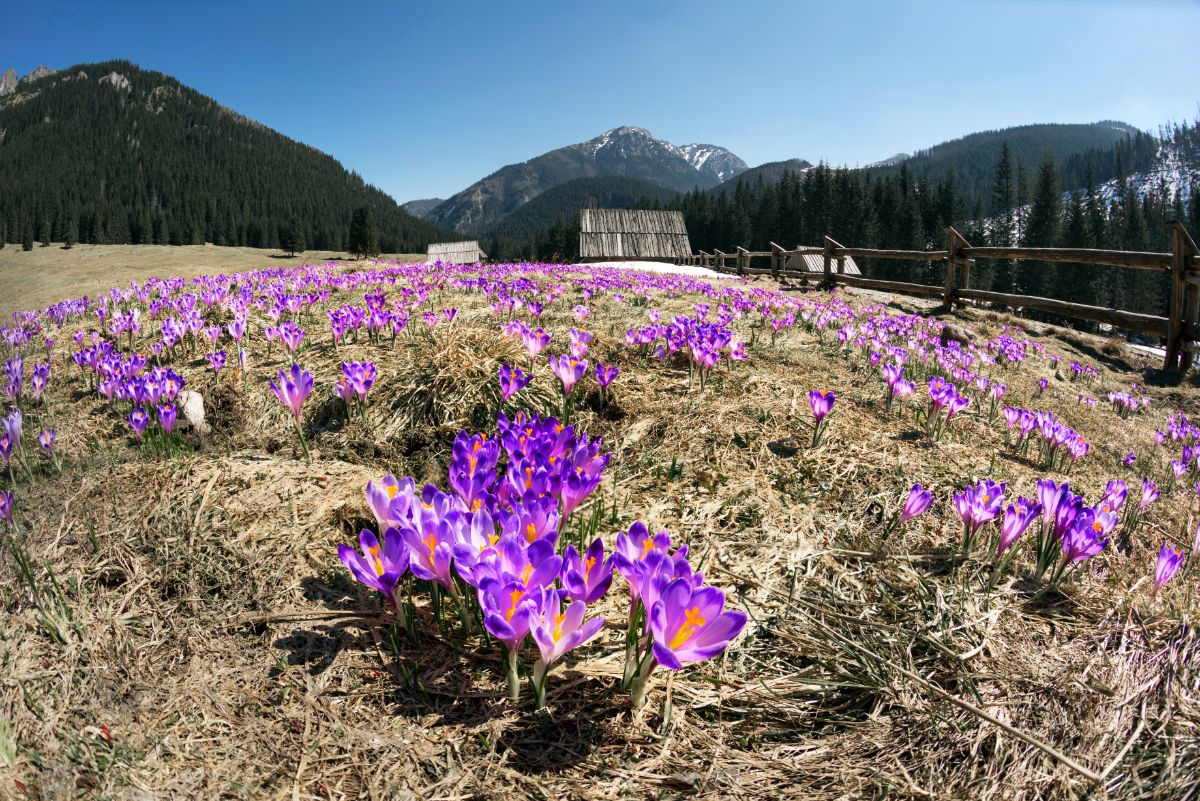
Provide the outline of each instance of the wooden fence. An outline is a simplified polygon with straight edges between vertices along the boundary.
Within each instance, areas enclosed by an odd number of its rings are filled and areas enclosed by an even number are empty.
[[[1194,354],[1200,353],[1200,273],[1195,260],[1200,251],[1185,227],[1174,221],[1167,225],[1172,241],[1172,252],[1144,252],[1111,250],[1021,247],[973,247],[953,228],[947,228],[947,249],[932,251],[896,250],[845,247],[826,235],[822,248],[786,249],[772,242],[770,251],[750,251],[739,246],[734,253],[700,251],[686,261],[740,275],[767,274],[777,278],[820,278],[827,288],[839,284],[892,292],[941,297],[946,311],[966,301],[980,301],[1017,308],[1039,310],[1074,319],[1106,324],[1128,331],[1162,338],[1165,344],[1164,370],[1186,370],[1191,366]],[[970,271],[977,258],[1019,261],[1060,262],[1166,272],[1172,278],[1169,304],[1162,316],[1033,296],[1017,295],[970,288]],[[843,273],[845,257],[944,262],[946,276],[942,286],[883,280]],[[783,269],[788,256],[823,255],[824,274]],[[751,268],[751,258],[770,258],[770,268]]]

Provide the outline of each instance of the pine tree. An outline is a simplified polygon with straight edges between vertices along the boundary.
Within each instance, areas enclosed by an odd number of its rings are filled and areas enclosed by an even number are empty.
[[[1046,153],[1039,168],[1024,237],[1024,245],[1032,247],[1052,247],[1059,244],[1061,225],[1061,190],[1058,174],[1052,157]],[[1057,279],[1055,264],[1046,262],[1037,262],[1024,267],[1027,285],[1021,288],[1023,292],[1040,296],[1052,296],[1058,294],[1061,288]]]
[[[379,232],[376,226],[374,214],[370,206],[361,206],[354,213],[351,222],[347,249],[360,258],[379,254]]]
[[[1013,169],[1010,148],[1004,141],[996,166],[993,181],[991,197],[991,212],[989,244],[996,247],[1011,247],[1015,242]],[[994,287],[1003,292],[1012,292],[1015,284],[1011,262],[1003,262],[996,265],[992,283]]]
[[[305,250],[305,242],[303,234],[297,221],[293,220],[281,228],[279,234],[280,246],[290,257]]]
[[[22,235],[22,251],[32,251],[34,246],[33,227],[32,222],[27,220],[24,227]]]
[[[66,224],[66,229],[64,235],[63,249],[71,249],[75,244],[77,240],[77,223],[74,219],[70,219]]]

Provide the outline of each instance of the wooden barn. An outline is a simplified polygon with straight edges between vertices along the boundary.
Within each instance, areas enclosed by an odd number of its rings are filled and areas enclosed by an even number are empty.
[[[449,264],[474,264],[486,258],[486,254],[480,248],[478,241],[462,241],[464,242],[432,243],[427,248],[427,261],[432,262],[438,261]]]
[[[782,269],[824,275],[824,256],[819,254],[812,255],[788,255]],[[861,270],[851,256],[845,256],[843,274],[854,275],[862,275]],[[832,271],[838,273],[838,262],[836,258],[832,262]],[[799,246],[795,249],[804,249],[804,246]]]
[[[579,256],[581,261],[622,260],[642,260],[681,261],[691,257],[691,248],[682,212],[675,211],[627,210],[621,209],[581,209],[580,216]]]

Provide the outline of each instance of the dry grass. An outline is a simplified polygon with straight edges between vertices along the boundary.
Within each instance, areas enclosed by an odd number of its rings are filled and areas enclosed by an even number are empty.
[[[5,289],[0,298],[0,319],[8,321],[12,312],[28,309],[40,309],[66,298],[100,294],[115,286],[127,286],[131,280],[143,281],[150,276],[164,276],[167,268],[171,275],[184,277],[285,267],[347,258],[345,253],[314,251],[291,257],[281,252],[251,248],[212,246],[102,245],[80,244],[65,251],[58,242],[44,248],[37,244],[28,252],[11,243],[0,249],[0,283]]]
[[[579,413],[579,425],[603,438],[614,459],[602,489],[606,539],[639,517],[689,543],[706,573],[752,620],[737,647],[718,660],[658,681],[646,710],[635,713],[615,690],[622,632],[612,627],[572,665],[552,676],[546,714],[506,703],[496,653],[443,638],[422,606],[416,642],[393,636],[376,601],[348,579],[334,552],[370,518],[361,493],[366,480],[390,471],[444,484],[451,440],[459,428],[492,426],[495,367],[524,359],[477,296],[445,293],[429,303],[461,309],[454,327],[400,337],[395,348],[353,344],[334,354],[324,320],[313,320],[302,363],[318,377],[305,421],[315,463],[304,464],[282,409],[265,385],[283,358],[254,351],[248,391],[214,387],[200,362],[184,371],[213,407],[214,432],[176,462],[158,462],[143,455],[98,402],[77,399],[78,378],[60,365],[50,407],[69,461],[63,474],[18,487],[21,540],[39,583],[32,593],[9,555],[0,562],[0,796],[48,798],[984,798],[1196,798],[1200,779],[1197,643],[1183,582],[1150,601],[1145,580],[1162,537],[1177,535],[1193,494],[1182,486],[1153,511],[1130,559],[1107,552],[1060,593],[1045,593],[1019,569],[988,596],[982,590],[991,566],[981,558],[956,567],[957,527],[948,494],[976,476],[999,476],[1027,495],[1040,469],[1002,454],[1002,427],[968,416],[940,446],[913,435],[914,418],[883,413],[879,379],[798,328],[772,349],[762,334],[748,363],[717,371],[706,393],[688,392],[686,370],[639,359],[622,345],[623,330],[644,319],[644,308],[603,298],[593,303],[591,354],[623,369],[606,410],[590,395]],[[1172,407],[1196,410],[1200,397],[1191,387],[1154,387],[1152,412],[1128,419],[1075,404],[1077,390],[1100,397],[1141,377],[1100,362],[1102,378],[1081,388],[1035,363],[1004,374],[1012,402],[1054,409],[1093,442],[1070,478],[1093,499],[1130,448],[1152,460],[1152,432]],[[342,423],[324,399],[341,359],[373,358],[381,367],[368,422]],[[915,479],[938,487],[935,510],[883,547],[878,535],[895,502]],[[822,447],[805,448],[806,390],[834,388],[842,398]],[[959,318],[980,340],[1014,321],[988,312]],[[576,299],[568,293],[541,321],[561,341]],[[551,406],[556,384],[543,363],[531,387],[534,406]],[[1067,359],[1079,354],[1048,326],[1040,340]],[[656,301],[665,313],[687,311],[696,297]],[[611,621],[625,617],[620,588],[605,603]],[[1032,400],[1040,375],[1053,379],[1046,397]]]

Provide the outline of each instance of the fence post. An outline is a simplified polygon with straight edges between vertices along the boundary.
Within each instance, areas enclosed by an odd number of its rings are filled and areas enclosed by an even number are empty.
[[[834,253],[838,250],[844,250],[844,246],[827,235],[824,238],[823,249],[825,285],[828,288],[833,286],[835,282],[833,277],[832,268],[832,259],[836,257],[838,262],[838,273],[843,274],[845,254]]]
[[[1187,370],[1193,362],[1193,354],[1188,346],[1192,342],[1194,327],[1200,318],[1200,287],[1190,281],[1195,265],[1196,245],[1184,226],[1177,221],[1166,223],[1172,239],[1172,291],[1168,319],[1168,338],[1164,363],[1164,369],[1170,370],[1174,369]]]
[[[741,246],[737,246],[737,275],[745,275],[749,267],[749,258],[748,251]]]
[[[947,312],[952,311],[954,298],[956,291],[956,280],[957,254],[961,237],[953,227],[947,227],[945,230],[947,237],[946,271],[943,295],[943,309]]]
[[[1185,278],[1185,258],[1184,243],[1177,229],[1171,227],[1172,243],[1172,259],[1170,271],[1172,288],[1167,311],[1167,335],[1165,345],[1164,371],[1177,370],[1180,366],[1180,343],[1183,325]]]
[[[772,253],[771,258],[771,274],[773,278],[777,279],[780,270],[782,269],[784,257],[781,255],[784,249],[773,241],[770,244]]]

